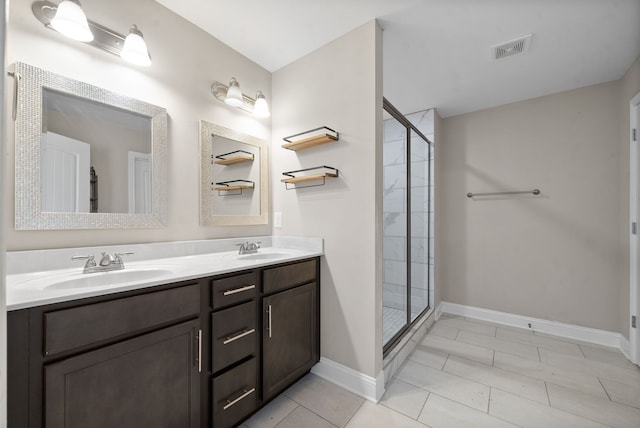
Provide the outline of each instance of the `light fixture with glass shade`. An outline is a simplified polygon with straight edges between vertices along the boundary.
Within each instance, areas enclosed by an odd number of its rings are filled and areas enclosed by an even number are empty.
[[[84,42],[89,42],[93,40],[94,36],[90,29],[86,16],[78,0],[63,0],[57,7],[54,17],[50,21],[50,25],[58,32],[72,39]]]
[[[243,104],[243,95],[240,88],[238,81],[233,77],[230,82],[228,87],[226,96],[224,100],[225,103],[234,107],[241,107]]]
[[[120,53],[120,56],[127,61],[140,66],[151,66],[151,59],[147,49],[146,43],[145,43],[142,32],[138,29],[136,25],[132,25],[126,38],[125,38],[123,47]]]
[[[256,98],[252,112],[253,115],[259,117],[263,118],[265,117],[269,117],[270,115],[269,107],[265,97],[261,91],[258,91],[256,97]]]
[[[240,109],[252,114],[256,117],[263,118],[270,116],[269,106],[264,95],[261,91],[257,91],[256,100],[242,93],[238,82],[236,78],[231,78],[229,86],[225,85],[216,80],[211,86],[211,92],[216,98],[226,104]]]
[[[31,6],[34,16],[47,28],[52,29],[72,39],[81,41],[122,58],[136,65],[147,66],[151,65],[151,59],[141,31],[133,24],[127,37],[97,23],[87,19],[78,0],[63,0],[57,5],[49,1],[35,1]]]

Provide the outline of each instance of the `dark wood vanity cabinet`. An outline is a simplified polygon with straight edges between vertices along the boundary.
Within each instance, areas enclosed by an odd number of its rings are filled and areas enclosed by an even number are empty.
[[[200,428],[201,357],[201,285],[198,281],[154,288],[143,292],[126,293],[8,312],[8,426],[12,428],[40,427],[53,428],[102,428],[177,427]]]
[[[211,360],[211,410],[213,427],[218,428],[232,427],[255,411],[258,405],[259,353],[259,343],[260,329],[257,319],[257,306],[256,301],[259,297],[258,271],[254,271],[213,279],[211,283],[212,306],[211,321],[211,341],[212,345]]]
[[[166,428],[223,428],[236,426],[309,371],[319,358],[319,257],[230,274],[115,294],[8,312],[8,428],[14,428]]]
[[[316,259],[263,271],[263,288],[266,294],[262,300],[264,319],[262,368],[263,376],[263,400],[270,400],[310,370],[319,361],[319,333],[318,276]]]
[[[194,351],[194,345],[199,327],[198,319],[169,327],[44,366],[45,427],[50,428],[179,427],[199,427],[199,379],[198,364]]]
[[[319,260],[316,258],[258,269],[249,273],[242,273],[212,280],[212,380],[212,419],[214,428],[225,428],[237,425],[309,371],[319,361]]]

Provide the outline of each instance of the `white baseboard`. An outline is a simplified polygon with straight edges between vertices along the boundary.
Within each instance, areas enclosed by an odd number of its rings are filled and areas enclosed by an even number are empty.
[[[620,351],[624,354],[626,358],[633,362],[631,358],[631,350],[630,341],[626,339],[623,335],[620,335],[620,342],[618,348],[619,346]]]
[[[445,302],[441,302],[435,309],[435,314],[434,314],[436,322],[440,318],[443,312],[443,304],[441,304]]]
[[[520,328],[601,345],[618,348],[628,357],[629,356],[630,346],[627,340],[622,334],[603,330],[535,318],[469,306],[446,302],[441,302],[438,308],[440,313],[444,312],[454,315],[464,316]]]
[[[379,401],[384,393],[384,372],[382,371],[378,374],[376,378],[366,375],[353,369],[335,362],[326,358],[321,357],[320,361],[312,368],[311,372],[341,387],[350,391],[363,398],[375,403]]]

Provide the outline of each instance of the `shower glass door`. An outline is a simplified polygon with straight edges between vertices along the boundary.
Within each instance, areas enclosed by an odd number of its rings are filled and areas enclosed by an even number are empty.
[[[383,234],[384,283],[383,288],[383,343],[385,344],[402,331],[407,322],[408,294],[407,288],[409,275],[406,267],[407,257],[407,239],[408,235],[407,220],[407,144],[407,135],[405,126],[395,118],[391,117],[384,121],[384,143],[383,147],[384,183],[383,208],[384,215]]]
[[[412,322],[429,306],[430,230],[430,154],[431,145],[412,129],[410,136],[410,149],[411,173],[409,189],[410,210],[411,214],[410,229],[410,299],[411,303],[410,310]]]
[[[385,113],[383,154],[384,182],[383,209],[384,214],[383,235],[384,282],[383,287],[383,339],[385,355],[402,337],[410,327],[430,306],[430,291],[432,263],[432,229],[431,225],[432,209],[432,144],[424,134],[385,99],[384,104]]]

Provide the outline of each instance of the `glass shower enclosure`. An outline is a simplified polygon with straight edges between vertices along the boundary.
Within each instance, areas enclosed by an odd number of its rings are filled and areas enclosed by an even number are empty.
[[[384,132],[383,155],[384,178],[383,211],[383,270],[384,274],[383,291],[383,330],[384,356],[397,344],[415,321],[430,308],[432,296],[433,268],[433,110],[418,112],[406,117],[384,98]]]

